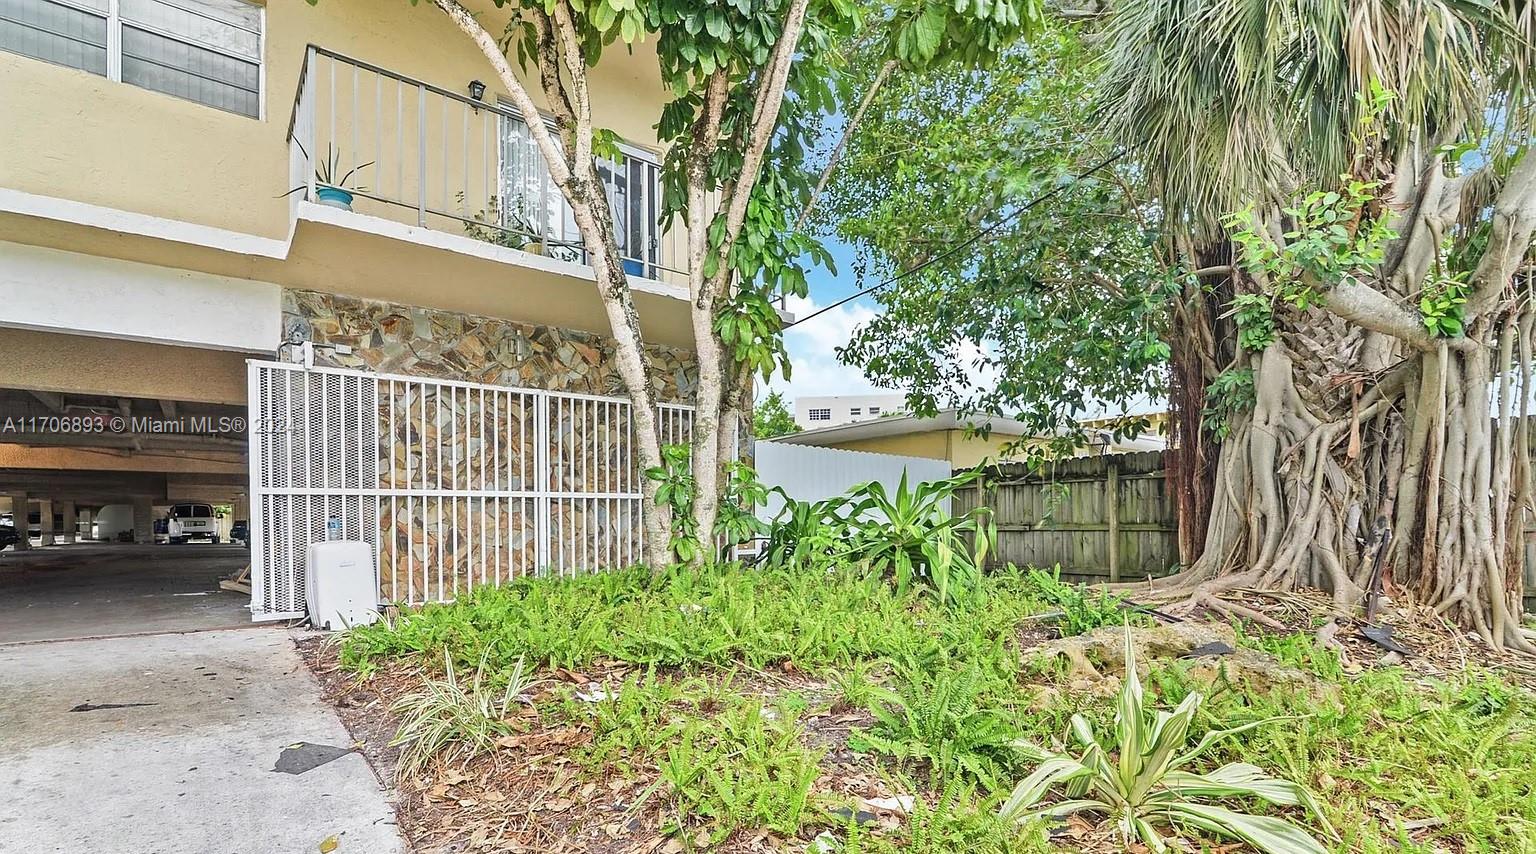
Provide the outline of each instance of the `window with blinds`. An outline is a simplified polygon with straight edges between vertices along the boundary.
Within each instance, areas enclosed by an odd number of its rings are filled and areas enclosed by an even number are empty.
[[[244,0],[0,0],[0,49],[63,65],[247,116],[259,117],[261,106],[262,8]]]

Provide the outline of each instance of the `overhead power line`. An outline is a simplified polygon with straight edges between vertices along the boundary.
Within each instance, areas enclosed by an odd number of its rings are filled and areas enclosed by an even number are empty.
[[[1125,156],[1124,151],[1110,156],[1039,196],[1025,203],[996,222],[978,231],[947,249],[908,268],[899,272],[890,278],[865,288],[785,325],[786,330],[871,293],[884,289],[933,264],[953,256],[1016,219],[1036,206],[1059,194],[1076,182],[1115,163]]]

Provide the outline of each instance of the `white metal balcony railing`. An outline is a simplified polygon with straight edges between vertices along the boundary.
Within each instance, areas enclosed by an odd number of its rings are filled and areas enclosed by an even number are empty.
[[[476,99],[311,45],[307,49],[289,130],[291,188],[297,197],[324,203],[336,188],[352,195],[352,210],[408,224],[461,235],[561,260],[586,263],[586,253],[569,206],[553,182],[522,115],[504,104]],[[626,272],[631,276],[685,285],[686,233],[680,220],[668,231],[660,226],[659,165],[653,154],[625,145],[621,161],[599,160]]]

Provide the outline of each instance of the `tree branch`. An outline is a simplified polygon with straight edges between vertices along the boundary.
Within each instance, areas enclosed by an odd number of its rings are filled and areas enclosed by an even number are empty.
[[[840,162],[847,144],[863,117],[889,76],[899,66],[895,60],[888,60],[880,69],[852,116],[847,122],[818,179],[794,225],[794,230],[799,231],[811,215],[820,196],[829,182],[831,176]]]
[[[495,39],[457,0],[433,0],[435,6],[445,13],[479,48],[492,67],[518,111],[528,119],[527,126],[548,165],[552,180],[563,190],[568,185],[571,175],[561,149],[549,132],[548,128],[539,118],[541,113],[527,89],[517,77]]]
[[[776,126],[796,47],[803,29],[808,7],[808,0],[792,0],[773,56],[760,81],[747,140],[748,147],[744,156],[739,179],[730,195],[726,216],[724,237],[720,249],[722,263],[714,281],[707,286],[708,290],[716,290],[729,275],[729,266],[726,261],[743,225],[748,204]]]
[[[556,39],[567,74],[571,79],[572,94],[578,123],[589,128],[593,127],[590,94],[586,77],[586,63],[578,38],[573,16],[566,0],[560,0],[554,4],[554,28]],[[574,163],[582,175],[592,172],[592,133],[577,134],[575,149],[571,155]]]
[[[557,49],[550,19],[541,9],[535,8],[531,10],[536,39],[537,59],[542,87],[545,92],[567,151],[573,150],[576,121],[575,111],[560,75]]]
[[[1326,292],[1323,305],[1331,313],[1362,328],[1392,336],[1422,350],[1432,350],[1441,342],[1454,349],[1468,349],[1461,339],[1437,339],[1430,335],[1418,316],[1379,291],[1362,282],[1337,285]]]
[[[1510,173],[1495,203],[1487,246],[1471,279],[1473,290],[1464,307],[1466,326],[1493,306],[1530,250],[1533,231],[1536,227],[1536,149],[1528,149]]]

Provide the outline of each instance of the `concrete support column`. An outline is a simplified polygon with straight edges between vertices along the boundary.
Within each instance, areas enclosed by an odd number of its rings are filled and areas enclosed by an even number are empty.
[[[249,520],[250,516],[250,505],[248,496],[243,494],[235,496],[232,505],[232,516],[233,520]]]
[[[66,500],[62,502],[62,536],[67,543],[74,544],[78,542],[78,520],[76,504],[71,500]]]
[[[22,492],[11,493],[12,514],[14,529],[18,535],[18,541],[12,548],[17,551],[23,551],[31,548],[28,532],[29,499],[27,493]]]
[[[93,539],[93,511],[89,508],[79,510],[79,528],[82,532],[77,539],[89,541]]]
[[[154,544],[154,531],[153,508],[150,497],[136,497],[133,502],[133,524],[134,542],[140,544]]]
[[[40,528],[40,544],[45,547],[55,545],[55,533],[53,517],[53,503],[51,499],[40,499],[37,503],[39,512]]]

